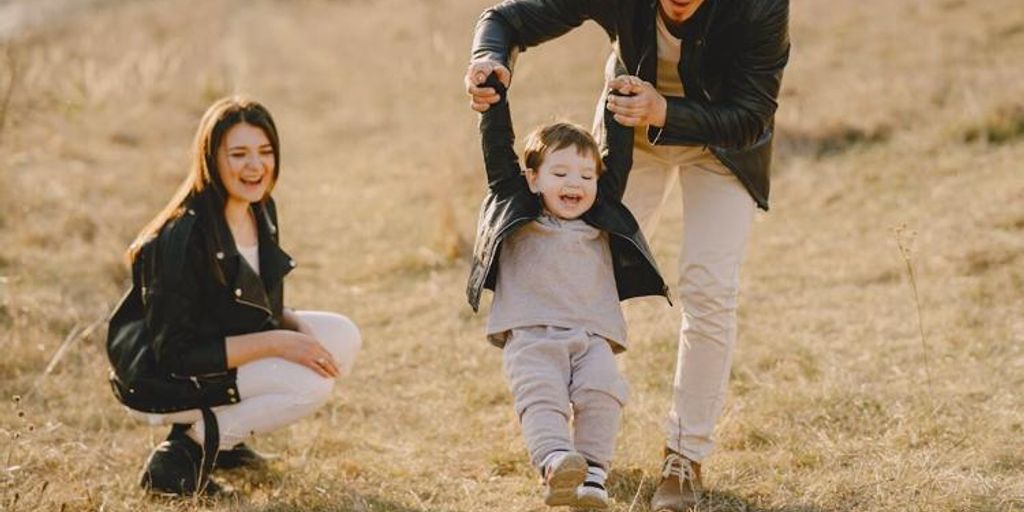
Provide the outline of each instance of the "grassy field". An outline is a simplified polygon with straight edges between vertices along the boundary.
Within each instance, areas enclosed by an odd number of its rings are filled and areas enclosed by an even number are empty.
[[[483,340],[485,315],[472,315],[463,294],[477,208],[485,186],[475,121],[460,86],[474,22],[487,0],[44,1],[0,1],[0,352],[0,510],[468,511],[544,509],[501,375],[500,354]],[[1018,0],[871,0],[836,2],[792,0],[793,52],[782,91],[772,213],[758,215],[744,269],[740,337],[718,449],[705,463],[706,511],[1024,511],[1024,29],[1024,8]],[[225,475],[241,497],[212,504],[147,501],[135,485],[145,455],[166,433],[131,420],[107,390],[103,321],[127,283],[121,253],[139,227],[162,205],[186,171],[188,145],[199,117],[211,100],[233,91],[247,92],[269,105],[282,131],[283,174],[277,192],[285,248],[301,263],[287,283],[290,306],[341,311],[359,323],[366,342],[356,369],[317,416],[253,443],[280,456],[267,472]],[[647,511],[660,460],[662,419],[668,407],[679,314],[657,299],[629,303],[631,349],[619,359],[632,387],[611,482],[615,511]],[[589,126],[608,43],[596,25],[588,25],[557,42],[521,55],[511,99],[520,131],[560,116]],[[675,281],[681,212],[672,208],[652,244],[670,282]]]

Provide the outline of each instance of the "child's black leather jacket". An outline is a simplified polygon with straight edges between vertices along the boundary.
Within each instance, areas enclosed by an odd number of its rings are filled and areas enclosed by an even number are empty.
[[[501,242],[521,225],[538,217],[541,210],[540,198],[530,191],[514,150],[514,135],[505,88],[491,75],[487,85],[497,88],[502,99],[481,115],[480,128],[489,191],[481,207],[467,291],[468,303],[476,312],[484,287],[493,291],[497,275],[497,262]],[[620,300],[639,296],[660,295],[669,298],[667,286],[659,272],[653,256],[635,218],[621,202],[632,161],[632,151],[605,151],[602,157],[605,169],[598,182],[598,194],[594,206],[581,217],[585,222],[608,233],[615,278]],[[617,123],[609,110],[605,109],[607,147],[623,147],[620,142],[632,140],[633,130]]]

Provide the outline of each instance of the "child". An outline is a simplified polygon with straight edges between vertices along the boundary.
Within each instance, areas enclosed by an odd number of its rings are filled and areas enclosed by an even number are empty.
[[[526,169],[522,172],[513,148],[514,137],[504,87],[492,77],[488,82],[503,98],[480,117],[489,193],[483,204],[468,291],[471,306],[477,308],[482,287],[494,290],[487,331],[489,341],[503,348],[505,373],[513,395],[531,460],[544,477],[547,505],[607,509],[609,502],[604,484],[614,450],[622,406],[627,399],[627,384],[619,373],[613,355],[626,349],[626,331],[619,300],[642,295],[669,295],[634,218],[620,201],[632,155],[604,156],[591,134],[572,124],[556,123],[539,128],[529,136],[524,153]],[[606,137],[632,137],[632,130],[614,123]],[[570,436],[569,417],[574,418]]]

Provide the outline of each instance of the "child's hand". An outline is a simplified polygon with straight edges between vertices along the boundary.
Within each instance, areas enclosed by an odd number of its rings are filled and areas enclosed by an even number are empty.
[[[495,73],[500,81],[506,88],[510,85],[511,73],[508,68],[501,64],[493,61],[476,61],[469,64],[464,79],[467,93],[471,96],[470,104],[472,109],[482,113],[489,109],[491,105],[500,101],[501,97],[493,87],[480,87],[491,73]]]
[[[608,95],[607,107],[614,115],[615,120],[625,126],[642,126],[647,125],[659,127],[663,126],[665,122],[667,109],[667,102],[651,83],[644,81],[636,76],[626,75],[621,75],[608,82],[608,88],[614,93]]]

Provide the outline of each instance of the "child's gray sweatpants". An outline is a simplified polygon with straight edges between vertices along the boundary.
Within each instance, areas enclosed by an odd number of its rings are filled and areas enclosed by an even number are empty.
[[[521,421],[523,433],[532,463],[539,468],[546,455],[557,450],[576,450],[588,460],[607,469],[613,456],[622,407],[627,402],[628,386],[619,373],[611,346],[606,339],[583,330],[548,326],[535,326],[511,330],[503,350],[505,375],[514,397],[515,409]],[[573,419],[573,434],[569,430],[570,415]]]

